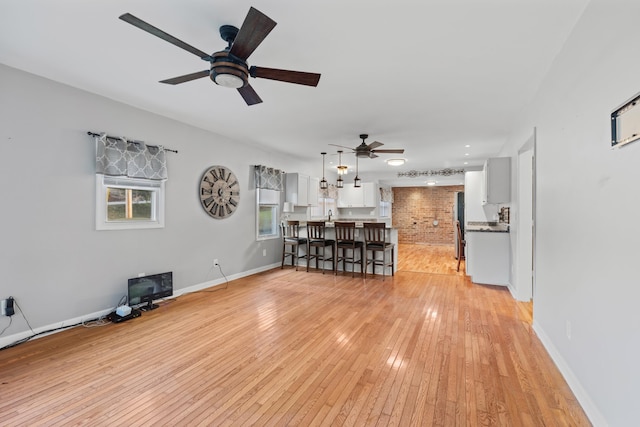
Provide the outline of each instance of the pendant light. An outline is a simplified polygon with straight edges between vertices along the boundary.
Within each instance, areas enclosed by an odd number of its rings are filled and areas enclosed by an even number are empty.
[[[344,182],[342,178],[342,176],[345,172],[344,173],[343,168],[346,169],[346,166],[343,166],[341,160],[342,150],[338,150],[339,158],[339,165],[337,166],[338,170],[338,178],[336,183],[336,187],[339,188],[343,188],[343,184]]]
[[[348,166],[342,164],[341,160],[338,166],[336,166],[337,171],[338,175],[342,176],[343,175],[347,175],[348,171]],[[342,150],[338,150],[338,151],[340,158],[341,159]]]
[[[361,187],[361,181],[358,175],[358,157],[356,153],[356,175],[354,181],[354,187],[357,188]]]
[[[321,154],[323,158],[322,165],[323,163],[322,170],[322,179],[320,182],[320,189],[324,190],[328,188],[328,184],[326,180],[324,175],[325,171],[325,158],[326,152],[322,152]]]

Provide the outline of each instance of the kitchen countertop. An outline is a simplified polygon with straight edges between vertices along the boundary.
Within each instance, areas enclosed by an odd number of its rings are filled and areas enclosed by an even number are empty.
[[[471,221],[466,224],[465,228],[465,232],[490,232],[509,233],[509,225],[504,223],[492,222]]]
[[[364,228],[363,223],[364,222],[378,222],[374,220],[372,221],[358,221],[342,220],[342,222],[355,222],[356,228],[360,229]],[[325,224],[326,228],[334,228],[335,226],[334,220],[330,222],[325,220]],[[300,227],[306,227],[307,221],[300,221]],[[385,228],[389,230],[393,230],[397,228],[391,227],[387,225]],[[340,222],[340,220],[337,221]],[[321,221],[323,220],[318,220]]]

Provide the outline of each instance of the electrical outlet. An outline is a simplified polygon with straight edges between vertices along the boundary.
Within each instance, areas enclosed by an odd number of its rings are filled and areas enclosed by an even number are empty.
[[[265,256],[267,255],[267,250],[265,249],[263,249],[262,255]]]
[[[214,259],[213,261],[213,265],[215,266],[219,266],[219,261],[218,259]]]
[[[15,314],[14,305],[14,298],[10,297],[6,299],[1,301],[0,307],[0,311],[2,315],[7,316],[11,316]]]

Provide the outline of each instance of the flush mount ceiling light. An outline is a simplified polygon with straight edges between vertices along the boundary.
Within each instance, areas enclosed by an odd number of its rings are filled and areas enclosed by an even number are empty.
[[[407,159],[401,158],[397,158],[393,159],[390,159],[386,160],[386,163],[391,166],[400,166],[405,164],[406,160]]]

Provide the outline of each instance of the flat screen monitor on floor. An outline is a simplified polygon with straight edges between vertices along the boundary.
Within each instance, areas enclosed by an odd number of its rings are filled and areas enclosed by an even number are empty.
[[[151,310],[157,308],[159,305],[153,304],[153,300],[167,297],[173,295],[173,285],[172,272],[168,272],[151,275],[128,279],[128,298],[129,306],[133,307],[145,303],[147,305],[139,307],[143,310]]]

